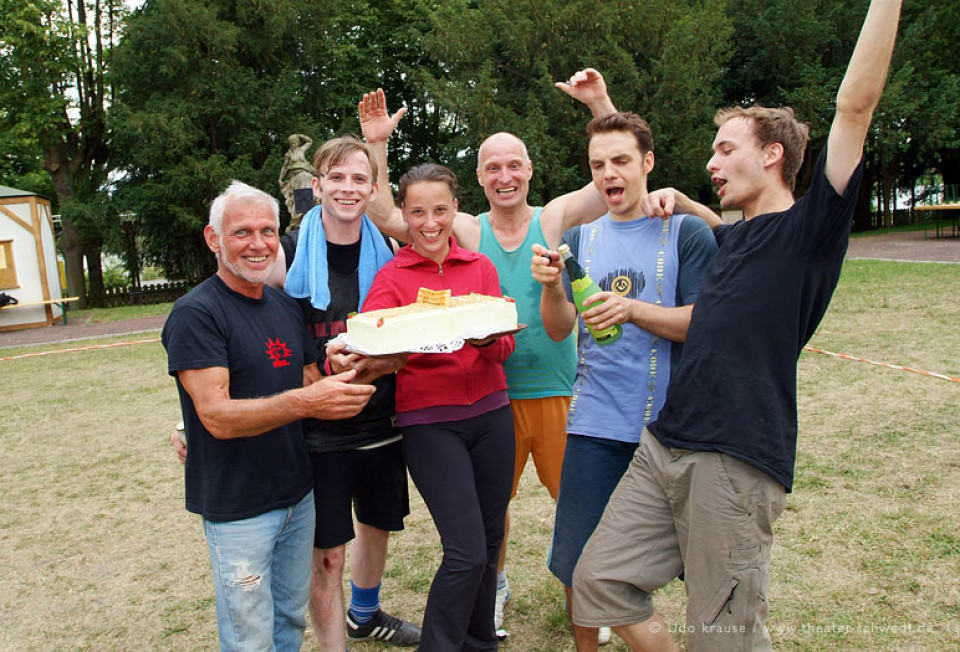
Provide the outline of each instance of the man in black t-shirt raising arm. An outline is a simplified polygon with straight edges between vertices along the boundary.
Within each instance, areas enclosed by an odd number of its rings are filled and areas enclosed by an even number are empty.
[[[204,240],[218,258],[218,272],[176,302],[161,332],[170,374],[176,377],[189,451],[185,472],[187,509],[202,516],[212,565],[221,649],[299,649],[305,627],[315,515],[310,459],[303,447],[301,418],[343,419],[358,414],[375,392],[373,385],[354,383],[356,370],[322,379],[316,364],[317,352],[306,330],[297,302],[276,289],[264,286],[279,248],[277,201],[267,194],[236,181],[212,203]]]
[[[796,202],[792,192],[808,137],[808,127],[797,122],[790,109],[732,108],[717,113],[718,131],[708,167],[723,207],[742,209],[746,220],[730,225],[712,224],[720,249],[704,279],[689,329],[680,366],[671,379],[664,408],[641,438],[640,448],[611,499],[598,527],[586,546],[574,575],[574,622],[582,626],[611,625],[635,650],[675,648],[668,628],[654,608],[650,593],[683,573],[688,599],[686,631],[690,650],[770,649],[772,643],[765,625],[773,525],[792,486],[796,449],[796,365],[799,354],[822,319],[839,278],[862,173],[862,154],[866,135],[885,82],[897,30],[901,0],[872,0],[857,44],[837,97],[837,112],[808,192]],[[666,214],[685,210],[688,199],[676,192],[646,214]]]

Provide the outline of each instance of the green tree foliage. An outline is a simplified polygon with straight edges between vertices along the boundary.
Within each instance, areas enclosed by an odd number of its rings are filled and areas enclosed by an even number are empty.
[[[543,0],[492,0],[487,2],[459,1],[443,3],[430,13],[434,30],[425,37],[425,47],[439,63],[438,74],[429,79],[431,94],[446,112],[440,118],[454,133],[443,155],[465,181],[466,204],[478,211],[485,205],[480,188],[473,181],[476,151],[484,138],[497,131],[511,131],[525,140],[536,171],[531,187],[531,202],[539,203],[583,185],[589,178],[583,128],[590,114],[552,86],[585,66],[595,67],[603,73],[616,106],[642,114],[654,129],[658,159],[652,185],[677,185],[696,192],[706,189],[707,178],[703,171],[712,132],[708,117],[720,99],[719,78],[731,34],[721,1],[684,1],[665,3],[650,0],[606,2]]]
[[[960,148],[958,144],[960,68],[957,45],[960,34],[960,7],[950,0],[905,0],[891,73],[866,144],[865,177],[854,227],[858,231],[891,223],[896,189],[911,190],[915,180],[935,168],[946,177],[960,179]],[[793,106],[799,118],[811,124],[812,141],[799,184],[801,190],[825,141],[835,109],[835,96],[857,38],[868,3],[860,0],[823,0],[798,4],[790,0],[729,0],[729,12],[735,28],[735,47],[724,82],[724,94],[729,103],[756,102],[770,106]],[[872,194],[878,197],[879,219],[874,219],[869,207]]]
[[[820,150],[824,147],[835,110],[835,98],[866,11],[867,3],[857,0],[836,0],[797,3],[790,0],[730,0],[727,9],[734,26],[734,47],[723,82],[724,104],[755,104],[774,107],[791,106],[798,118],[811,126],[811,144],[799,175],[797,190],[801,193],[807,186]]]
[[[86,255],[93,292],[102,291],[100,249],[105,234],[114,226],[103,212],[103,188],[108,176],[110,148],[105,116],[111,93],[107,69],[113,46],[118,37],[124,10],[121,0],[0,0],[0,24],[5,25],[0,56],[0,120],[6,133],[4,142],[22,146],[16,156],[26,174],[36,170],[30,166],[40,156],[56,194],[62,219],[61,247],[65,258],[68,292],[81,297],[80,307],[86,306],[86,289],[83,276],[83,259]]]
[[[863,228],[892,225],[896,193],[907,191],[912,193],[918,179],[939,172],[948,183],[951,178],[960,183],[960,67],[954,40],[960,37],[960,12],[955,3],[909,1],[905,3],[898,43],[887,84],[875,117],[868,143],[868,170],[872,170],[877,204],[877,219],[869,222],[862,218],[855,226]]]
[[[290,133],[305,133],[317,143],[345,132],[359,132],[356,107],[363,93],[383,85],[394,99],[420,106],[424,90],[416,78],[426,63],[415,32],[425,19],[413,3],[351,0],[335,4],[303,0],[264,0],[255,4],[226,0],[149,0],[130,18],[126,38],[117,53],[116,72],[120,90],[114,113],[117,155],[123,174],[119,192],[127,207],[138,214],[147,261],[163,268],[170,277],[195,277],[211,273],[214,262],[200,236],[210,201],[235,177],[279,196],[277,179]],[[430,142],[417,121],[392,144],[404,162]]]
[[[714,133],[711,117],[719,105],[751,102],[793,106],[814,131],[809,167],[823,145],[834,110],[834,98],[866,11],[866,0],[820,0],[803,4],[788,0],[613,0],[601,3],[585,0],[345,0],[333,4],[296,0],[148,0],[132,17],[111,65],[118,90],[111,117],[119,204],[138,215],[147,258],[171,276],[196,276],[211,272],[213,261],[200,236],[210,201],[234,177],[278,194],[277,178],[289,133],[306,133],[318,144],[333,135],[357,131],[356,104],[364,92],[383,86],[393,111],[403,104],[410,110],[390,144],[393,178],[415,163],[431,160],[450,165],[461,177],[463,207],[476,212],[486,207],[481,188],[473,181],[477,148],[487,135],[504,129],[525,139],[536,168],[530,200],[538,204],[589,181],[583,130],[589,112],[552,86],[582,67],[593,66],[603,72],[617,107],[644,115],[655,131],[657,162],[650,186],[675,185],[707,201],[713,197],[704,168]],[[957,143],[958,65],[957,2],[907,0],[894,69],[869,140],[865,210],[876,179],[888,198],[894,188],[937,167],[947,176],[952,160],[960,177],[960,148]],[[110,215],[90,201],[85,216]],[[53,29],[41,36],[47,41],[66,31]]]
[[[297,64],[296,40],[290,38],[298,26],[297,13],[285,2],[253,4],[183,0],[150,0],[130,17],[127,34],[116,54],[116,73],[120,91],[113,115],[118,163],[123,173],[118,192],[126,207],[138,215],[147,260],[162,267],[172,277],[196,277],[212,271],[212,259],[200,236],[209,203],[233,177],[269,190],[277,181],[264,166],[289,132],[305,125],[296,123]]]
[[[39,145],[35,137],[20,138],[12,129],[1,129],[0,134],[0,185],[11,187],[39,194],[52,200],[54,213],[58,211],[55,192],[51,178],[43,168],[43,161]],[[0,124],[10,124],[5,116],[0,116]]]
[[[903,141],[903,180],[912,186],[913,180],[934,169],[941,173],[945,184],[960,184],[960,41],[960,7],[957,2],[914,0],[906,0],[903,23],[890,81],[898,86],[899,95],[885,95],[880,106],[899,119],[892,127],[899,132]]]

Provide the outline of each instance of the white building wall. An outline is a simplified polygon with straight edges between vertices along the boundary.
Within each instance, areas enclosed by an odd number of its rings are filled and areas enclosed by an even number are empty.
[[[4,292],[17,298],[21,304],[61,298],[61,287],[57,268],[55,243],[49,208],[46,203],[36,202],[37,214],[33,214],[31,199],[37,199],[29,197],[6,199],[0,203],[4,210],[0,212],[0,241],[12,240],[12,258],[16,269],[17,287],[0,289]],[[0,327],[41,322],[47,322],[47,312],[45,306],[36,306],[0,310]],[[54,318],[58,318],[61,312],[59,306],[52,306]],[[13,214],[18,220],[12,219],[6,212]]]

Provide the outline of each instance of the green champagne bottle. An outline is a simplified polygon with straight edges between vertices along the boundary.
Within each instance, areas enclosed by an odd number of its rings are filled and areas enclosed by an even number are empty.
[[[562,243],[557,249],[564,264],[571,282],[575,306],[578,314],[589,308],[584,306],[584,301],[589,297],[603,290],[588,276],[571,252],[569,246]],[[595,341],[600,345],[607,345],[617,341],[622,336],[622,327],[618,324],[602,329],[597,329],[585,323],[586,327]]]

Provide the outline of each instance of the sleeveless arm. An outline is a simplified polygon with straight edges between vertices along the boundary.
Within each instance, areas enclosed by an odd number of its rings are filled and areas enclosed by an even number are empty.
[[[847,70],[837,95],[837,110],[828,139],[828,151],[825,172],[831,184],[838,194],[842,195],[862,156],[865,139],[875,110],[879,102],[888,72],[896,37],[902,0],[872,0]]]

